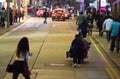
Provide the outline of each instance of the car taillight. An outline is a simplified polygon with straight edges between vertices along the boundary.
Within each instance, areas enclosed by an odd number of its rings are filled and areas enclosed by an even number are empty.
[[[65,16],[63,13],[62,16]]]
[[[56,14],[57,13],[53,13],[52,16],[55,16]]]

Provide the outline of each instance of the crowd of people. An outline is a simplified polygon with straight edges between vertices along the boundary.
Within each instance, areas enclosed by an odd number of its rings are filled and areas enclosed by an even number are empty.
[[[84,52],[85,45],[83,43],[85,42],[81,41],[88,36],[86,35],[92,35],[92,30],[94,26],[93,22],[95,22],[96,23],[99,35],[101,38],[103,35],[105,31],[106,33],[106,39],[110,45],[109,49],[112,53],[116,47],[116,52],[119,53],[120,47],[119,48],[120,44],[120,20],[119,20],[120,18],[115,18],[112,16],[110,11],[106,10],[107,11],[99,11],[93,12],[91,11],[87,12],[86,16],[84,13],[85,12],[80,12],[78,16],[77,15],[76,23],[78,27],[77,29],[79,33],[77,34],[79,35],[76,35],[74,40],[73,41],[71,45],[73,47],[71,47],[69,52],[72,52],[71,54],[74,56],[72,56],[73,60],[73,67],[80,66],[80,64],[84,61],[84,57],[85,51]],[[71,50],[72,48],[72,51]],[[73,53],[75,54],[72,54]]]
[[[19,8],[21,9],[16,9],[13,5],[13,7],[10,7],[9,10],[9,24],[12,25],[14,24],[12,23],[19,22],[20,22],[21,18],[24,19],[24,14],[25,12],[24,7]],[[7,9],[5,9],[4,5],[1,9],[0,7],[0,27],[4,28],[5,27],[5,23],[7,19]]]

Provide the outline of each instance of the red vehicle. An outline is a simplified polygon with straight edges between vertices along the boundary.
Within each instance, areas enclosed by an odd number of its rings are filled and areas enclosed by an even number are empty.
[[[40,8],[36,13],[37,16],[39,17],[43,17],[43,14],[46,9],[47,9],[47,10],[50,16],[50,10],[46,8]]]
[[[65,21],[65,19],[69,19],[70,15],[70,14],[66,9],[58,8],[59,9],[54,9],[54,11],[52,13],[52,18],[53,22],[55,20],[61,20]]]
[[[62,9],[54,9],[54,11],[52,13],[52,18],[53,22],[55,20],[61,20],[65,21],[65,15]]]

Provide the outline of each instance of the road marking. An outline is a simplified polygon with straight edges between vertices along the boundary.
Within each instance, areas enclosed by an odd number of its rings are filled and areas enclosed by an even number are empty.
[[[50,66],[65,66],[65,64],[50,64]]]
[[[112,67],[111,65],[105,57],[101,52],[100,50],[92,39],[93,38],[89,37],[90,40],[96,49],[97,51],[106,63],[108,67],[113,73],[116,78],[116,79],[120,79],[120,75],[119,77],[118,73],[116,73],[116,72]],[[111,76],[110,75],[111,79],[114,79],[112,75]]]

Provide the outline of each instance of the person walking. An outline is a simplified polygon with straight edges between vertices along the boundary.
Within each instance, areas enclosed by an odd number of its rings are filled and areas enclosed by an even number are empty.
[[[111,32],[110,31],[110,27],[113,21],[111,17],[109,16],[108,16],[103,23],[102,27],[102,29],[103,27],[102,32],[105,31],[106,31],[106,38],[109,43],[110,41],[110,36]]]
[[[116,18],[114,22],[113,21],[110,27],[111,33],[111,38],[110,51],[113,52],[115,47],[115,44],[117,36],[120,26],[120,24]]]
[[[2,27],[3,29],[5,26],[5,20],[7,16],[7,15],[6,11],[4,7],[3,6],[0,12],[1,21]]]
[[[92,15],[93,15],[92,12],[89,12],[87,17],[88,27],[88,35],[92,35],[92,33],[93,23],[94,19]]]
[[[82,27],[85,20],[85,15],[84,17],[83,12],[80,12],[80,13],[76,20],[76,23],[78,26],[77,30],[80,31]]]
[[[21,15],[21,10],[19,8],[18,13],[18,17],[20,23]]]
[[[99,36],[103,36],[103,32],[101,32],[102,30],[102,25],[104,21],[104,18],[102,14],[100,14],[100,11],[97,11],[96,16],[95,14],[95,19],[97,27],[99,31]]]
[[[9,17],[10,25],[13,25],[13,14],[12,16],[13,11],[10,7],[9,9]]]
[[[77,18],[76,23],[78,26],[77,31],[78,29],[79,34],[82,34],[84,38],[85,38],[87,34],[87,30],[88,24],[86,21],[87,21],[85,16],[84,16],[83,12],[80,12],[79,16]]]
[[[73,41],[72,42],[71,47],[72,45],[72,49],[73,61],[73,67],[79,67],[83,60],[83,51],[84,53],[83,49],[84,45],[82,41],[82,37],[79,36],[81,35],[75,35],[75,37]]]
[[[49,16],[49,12],[48,14],[47,10],[46,8],[43,14],[44,20],[44,24],[47,24],[47,17]]]
[[[120,47],[120,26],[119,29],[117,36],[117,44],[116,49],[117,53],[119,53]]]
[[[22,73],[22,74],[25,78],[26,79],[30,79],[30,73],[28,65],[27,60],[29,60],[31,55],[29,49],[29,42],[27,37],[23,37],[19,42],[17,46],[16,53],[16,57],[14,63],[13,62],[14,68],[13,75],[12,79],[17,79],[20,73]]]

